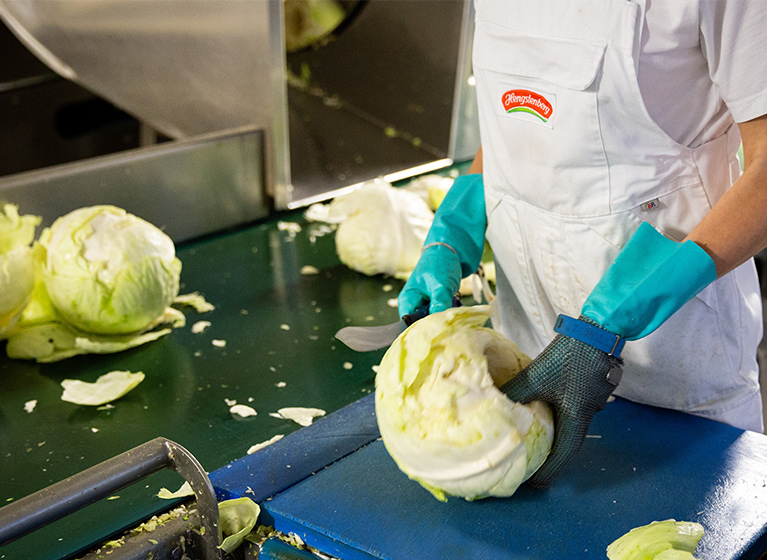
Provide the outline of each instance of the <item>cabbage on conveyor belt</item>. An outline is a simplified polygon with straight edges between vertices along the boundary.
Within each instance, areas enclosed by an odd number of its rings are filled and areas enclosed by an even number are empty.
[[[333,412],[347,405],[372,408],[372,393],[374,370],[384,351],[357,354],[332,338],[339,326],[389,323],[397,318],[391,302],[402,282],[380,276],[363,276],[338,263],[332,235],[296,214],[242,230],[179,247],[183,292],[198,291],[217,306],[205,328],[193,329],[193,321],[162,339],[121,354],[77,357],[57,364],[37,364],[0,358],[0,506],[161,435],[182,443],[211,473],[220,497],[247,496],[262,502],[266,521],[285,533],[295,532],[309,544],[342,552],[345,558],[538,558],[603,558],[605,546],[632,528],[657,519],[673,518],[699,522],[707,530],[697,555],[701,560],[757,560],[767,549],[767,437],[683,414],[654,409],[618,400],[597,416],[583,450],[549,490],[537,491],[521,487],[512,499],[439,502],[398,470],[375,435],[374,418],[352,423],[357,442],[337,455],[339,440],[321,435],[339,417],[332,414],[299,431],[297,423],[271,415],[284,407],[305,406]],[[160,487],[178,487],[177,475],[161,473],[28,538],[0,548],[0,558],[65,558],[169,506],[154,497]],[[90,381],[111,370],[142,371],[147,375],[141,385],[108,408],[86,408],[61,401],[61,380],[72,377]],[[253,455],[246,455],[249,448],[278,434],[291,434]],[[229,411],[238,403],[258,412],[245,418]],[[265,478],[255,484],[254,472]]]
[[[176,247],[182,264],[181,293],[200,292],[217,308],[201,317],[190,311],[187,326],[142,347],[111,355],[78,356],[52,365],[0,358],[0,507],[161,435],[188,448],[209,472],[245,455],[252,445],[301,428],[295,422],[269,415],[285,407],[314,407],[330,413],[373,391],[375,374],[372,367],[380,361],[383,351],[359,355],[336,341],[333,333],[346,324],[382,324],[396,320],[397,311],[386,303],[402,288],[399,280],[364,276],[339,264],[333,238],[324,226],[308,224],[298,211],[249,228]],[[166,471],[35,534],[0,548],[0,559],[55,559],[72,555],[169,506],[154,496],[161,487],[178,488],[178,476]],[[147,376],[138,387],[108,407],[84,407],[61,401],[61,380],[71,378],[94,382],[100,375],[113,370],[142,371]],[[233,401],[253,408],[259,414],[245,418],[229,412]],[[192,330],[198,318],[211,322],[209,327]],[[305,266],[318,270],[316,274],[301,273]]]

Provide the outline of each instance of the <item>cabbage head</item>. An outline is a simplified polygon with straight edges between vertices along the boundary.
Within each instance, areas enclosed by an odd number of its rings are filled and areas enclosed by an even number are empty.
[[[419,259],[426,236],[433,220],[433,214],[425,201],[414,193],[394,187],[382,180],[374,180],[364,184],[356,191],[338,198],[328,205],[328,221],[340,224],[335,235],[336,249],[340,261],[350,268],[367,275],[383,274],[402,278],[409,276]]]
[[[699,541],[705,532],[700,524],[693,522],[678,522],[673,519],[662,521],[656,521],[644,526],[635,528],[619,538],[607,547],[607,556],[609,560],[695,560],[694,553]]]
[[[181,263],[175,255],[175,248],[171,239],[157,227],[119,208],[112,206],[91,206],[76,210],[59,218],[42,233],[39,242],[46,252],[42,272],[45,289],[56,310],[69,324],[84,332],[106,335],[122,335],[141,331],[157,319],[172,302],[178,293]]]
[[[537,470],[549,453],[554,435],[553,417],[548,404],[538,401],[525,405],[510,400],[498,389],[531,361],[515,344],[497,332],[484,326],[492,314],[490,305],[454,308],[422,318],[404,331],[386,352],[376,376],[376,412],[379,429],[386,448],[401,470],[444,502],[448,494],[472,500],[491,496],[508,497]]]
[[[287,51],[292,52],[305,48],[326,37],[336,29],[344,19],[346,14],[341,4],[335,0],[284,0],[285,42]]]
[[[455,178],[448,176],[443,176],[436,174],[428,174],[419,176],[413,179],[403,188],[407,190],[418,194],[425,199],[432,211],[436,211],[454,182]]]
[[[5,204],[0,211],[0,337],[13,326],[31,297],[35,284],[35,261],[31,245],[35,236],[35,227],[40,224],[41,218],[30,215],[19,216],[18,207],[11,204]]]

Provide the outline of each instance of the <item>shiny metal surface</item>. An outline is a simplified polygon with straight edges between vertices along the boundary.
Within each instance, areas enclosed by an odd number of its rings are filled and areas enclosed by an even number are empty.
[[[0,16],[19,39],[46,64],[60,75],[94,92],[170,138],[187,139],[240,127],[255,128],[263,133],[263,151],[260,164],[266,179],[252,196],[274,195],[274,185],[287,185],[290,179],[288,144],[285,54],[281,0],[172,0],[28,0],[23,2],[0,0]],[[230,221],[227,226],[239,226],[242,221]]]
[[[0,16],[27,47],[59,74],[86,87],[171,138],[189,138],[242,126],[264,131],[264,191],[278,209],[294,208],[332,197],[337,191],[376,177],[396,173],[412,176],[410,169],[471,158],[479,145],[473,91],[470,81],[471,0],[373,0],[351,5],[355,15],[319,46],[286,52],[283,0],[24,0],[0,0]]]
[[[110,204],[119,206],[162,228],[178,243],[265,217],[269,211],[263,187],[264,140],[262,131],[245,129],[199,137],[43,169],[0,178],[0,198],[18,204],[22,213],[43,216],[43,226],[50,225],[56,218],[79,207],[97,204]]]
[[[460,162],[473,160],[480,145],[480,139],[478,123],[478,114],[475,83],[473,74],[472,57],[472,49],[474,33],[474,13],[473,0],[465,3],[464,7],[457,71],[455,96],[451,126],[451,135],[449,152],[454,160]]]
[[[355,351],[362,352],[377,350],[391,345],[394,341],[408,326],[403,319],[399,321],[388,325],[369,327],[357,327],[351,326],[342,328],[335,334],[336,338]]]
[[[277,201],[277,205],[298,206],[322,193],[328,196],[340,186],[348,186],[380,176],[444,159],[448,166],[453,159],[471,159],[478,148],[478,136],[470,143],[464,130],[475,129],[473,88],[465,75],[470,66],[471,3],[454,0],[375,0],[366,3],[350,25],[332,41],[320,48],[287,54],[288,98],[292,186],[286,189],[286,199]]]
[[[204,538],[200,553],[200,560],[221,560],[218,547],[222,540],[218,507],[213,487],[206,473],[193,455],[180,445],[164,438],[156,438],[152,440],[56,483],[33,494],[0,508],[0,546],[4,545],[42,528],[84,507],[92,504],[144,479],[150,475],[167,468],[176,471],[188,481],[197,498],[196,505]]]
[[[89,0],[3,0],[0,4],[0,14],[12,30],[39,58],[60,75],[83,85],[171,137],[186,137],[246,125],[267,125],[272,113],[269,96],[272,61],[269,50],[270,24],[269,13],[280,3],[243,0],[185,0],[181,1]]]

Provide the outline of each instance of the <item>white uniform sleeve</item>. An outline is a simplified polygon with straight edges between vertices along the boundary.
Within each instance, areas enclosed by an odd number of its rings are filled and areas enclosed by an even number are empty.
[[[703,54],[707,59],[711,78],[718,88],[721,96],[736,121],[743,122],[767,114],[767,0],[699,0],[699,22]]]

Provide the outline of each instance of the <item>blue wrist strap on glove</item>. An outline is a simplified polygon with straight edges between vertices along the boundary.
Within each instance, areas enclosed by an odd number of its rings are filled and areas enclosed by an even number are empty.
[[[637,340],[650,334],[705,287],[716,279],[716,269],[713,260],[700,246],[690,240],[680,243],[666,237],[648,223],[642,223],[600,280],[584,304],[581,314],[597,323],[611,333],[627,340]]]
[[[467,277],[476,271],[481,260],[485,244],[485,233],[487,222],[483,182],[481,174],[470,174],[457,177],[437,210],[431,227],[425,240],[424,247],[436,244],[445,244],[454,251],[460,260],[462,277]]]
[[[555,332],[583,342],[604,352],[608,355],[618,358],[625,344],[625,340],[599,327],[583,321],[564,315],[558,315],[554,328]]]

